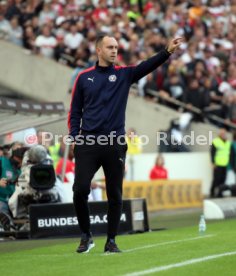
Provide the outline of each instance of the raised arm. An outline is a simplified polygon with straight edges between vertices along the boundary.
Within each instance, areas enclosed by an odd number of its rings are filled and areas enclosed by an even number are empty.
[[[177,50],[181,44],[182,40],[182,38],[175,38],[170,41],[166,48],[150,58],[142,62],[138,65],[134,67],[133,68],[133,74],[132,83],[136,82],[137,81],[148,74],[153,71],[158,67],[164,63],[169,57],[169,56]]]

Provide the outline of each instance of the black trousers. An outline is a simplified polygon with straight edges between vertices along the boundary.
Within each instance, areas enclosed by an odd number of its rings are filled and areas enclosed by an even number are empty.
[[[227,167],[222,167],[216,166],[214,169],[213,175],[213,179],[210,193],[211,197],[221,197],[222,195],[222,191],[221,186],[225,185],[226,175],[227,171]]]
[[[125,162],[127,147],[124,138],[121,140],[122,144],[118,143],[117,139],[113,139],[113,144],[102,145],[97,143],[97,142],[93,145],[84,144],[80,145],[75,145],[74,151],[75,157],[75,178],[73,188],[74,195],[73,200],[80,228],[83,233],[90,234],[90,222],[88,201],[88,197],[90,190],[91,181],[98,169],[102,166],[105,176],[107,199],[108,197],[108,210],[107,215],[108,223],[107,234],[109,238],[115,238],[118,231],[122,209],[122,186],[124,174]]]

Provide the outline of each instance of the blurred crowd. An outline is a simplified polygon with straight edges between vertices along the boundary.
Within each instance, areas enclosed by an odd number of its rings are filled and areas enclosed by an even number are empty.
[[[180,50],[170,58],[169,62],[138,82],[138,93],[147,98],[153,98],[148,89],[156,90],[162,98],[161,102],[175,108],[177,105],[170,104],[167,98],[171,97],[185,103],[190,107],[194,107],[217,115],[229,122],[236,123],[236,0],[197,0],[193,1],[173,0],[68,0],[9,0],[0,2],[0,37],[25,48],[31,53],[53,59],[75,69],[75,75],[80,71],[92,65],[96,60],[96,55],[94,43],[98,32],[112,32],[119,43],[120,47],[118,59],[119,64],[123,65],[136,64],[152,55],[164,47],[168,42],[169,38],[179,36],[184,37],[185,41]]]

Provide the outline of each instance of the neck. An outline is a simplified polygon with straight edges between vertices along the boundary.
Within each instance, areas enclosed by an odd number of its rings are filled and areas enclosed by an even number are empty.
[[[114,64],[103,60],[98,60],[98,66],[104,67],[108,67]]]

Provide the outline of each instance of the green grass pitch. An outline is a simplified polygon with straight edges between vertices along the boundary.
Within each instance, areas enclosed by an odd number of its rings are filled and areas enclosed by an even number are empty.
[[[194,227],[186,227],[160,231],[155,231],[142,234],[117,236],[117,243],[124,253],[105,255],[103,252],[105,237],[94,237],[96,247],[87,254],[80,254],[74,252],[78,245],[79,239],[72,238],[62,239],[14,241],[8,242],[0,242],[0,276],[25,276],[64,275],[99,276],[128,275],[132,276],[145,275],[173,275],[177,276],[198,275],[217,276],[236,275],[236,220],[228,220],[219,222],[207,223],[207,233],[201,236],[198,233],[197,225]]]

